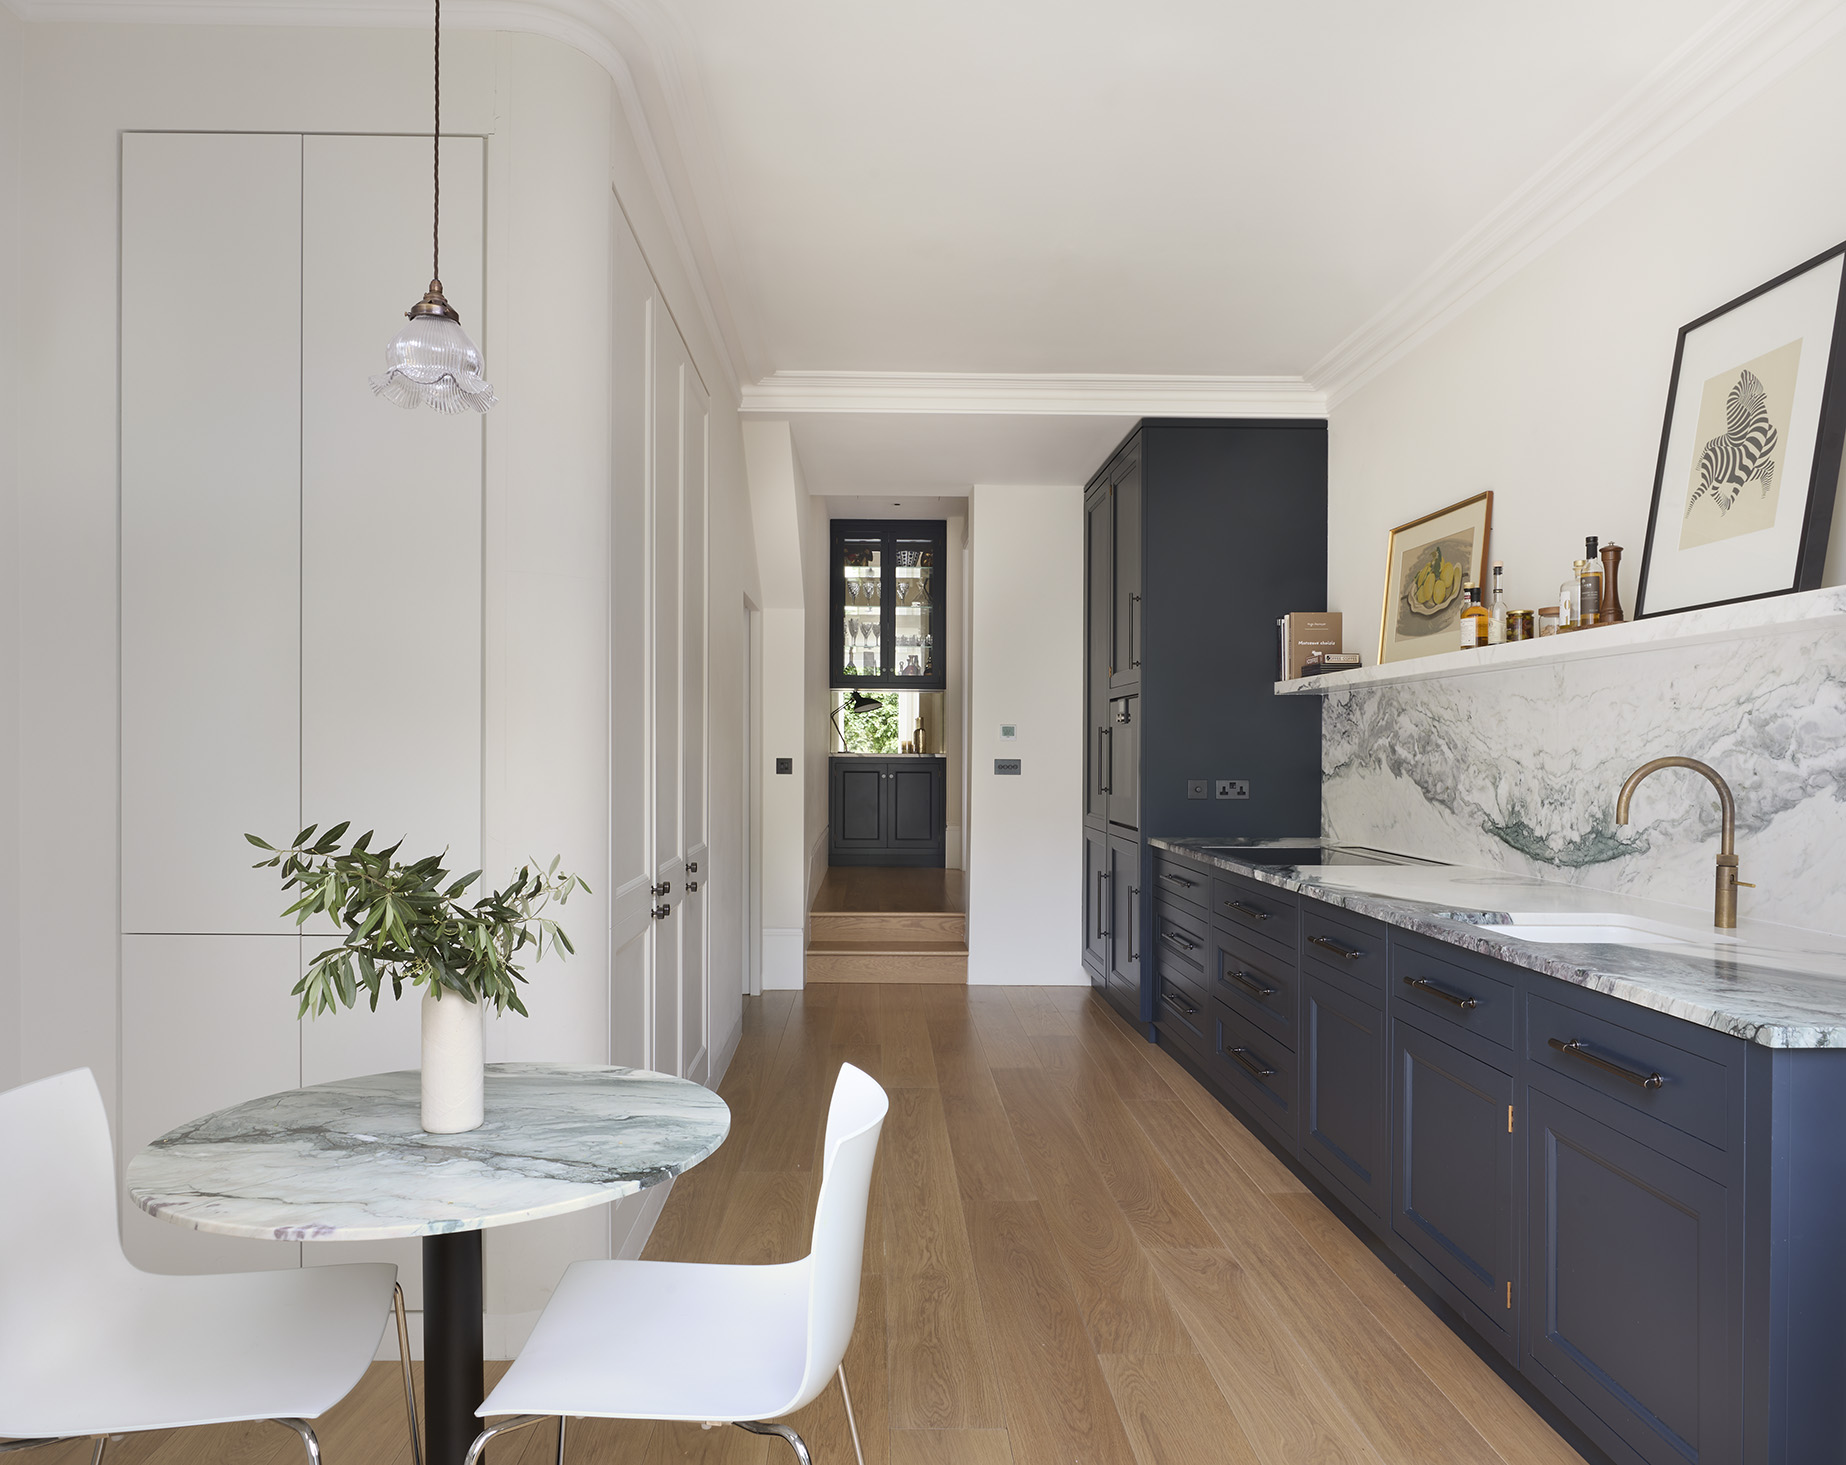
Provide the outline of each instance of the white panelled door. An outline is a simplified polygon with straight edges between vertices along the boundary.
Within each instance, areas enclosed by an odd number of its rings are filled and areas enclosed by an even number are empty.
[[[617,1060],[704,1082],[709,1079],[709,943],[705,886],[710,874],[707,827],[708,473],[709,399],[619,206],[612,202],[614,333],[611,585],[611,805],[612,899],[611,1054]]]

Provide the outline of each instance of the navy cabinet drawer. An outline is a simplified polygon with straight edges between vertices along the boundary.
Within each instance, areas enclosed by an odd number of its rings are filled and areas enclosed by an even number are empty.
[[[1215,1000],[1211,1007],[1216,1035],[1211,1070],[1220,1083],[1248,1110],[1292,1146],[1295,1140],[1296,1056],[1253,1023]]]
[[[1729,1149],[1728,1107],[1731,1072],[1724,1063],[1669,1042],[1665,1034],[1683,1025],[1663,1015],[1648,1025],[1665,1031],[1652,1033],[1532,994],[1528,995],[1527,1057],[1540,1068],[1586,1086],[1632,1110],[1651,1117],[1720,1150]],[[1688,1036],[1696,1040],[1703,1030],[1688,1028]]]
[[[1210,929],[1208,921],[1200,914],[1161,898],[1155,905],[1153,945],[1154,952],[1162,965],[1176,965],[1186,967],[1202,992],[1205,988],[1207,966],[1211,958]]]
[[[1382,996],[1386,986],[1388,944],[1384,925],[1327,906],[1317,901],[1306,901],[1301,914],[1303,960],[1317,962],[1351,980],[1358,981]]]
[[[1293,956],[1299,931],[1298,898],[1291,893],[1253,881],[1244,880],[1219,872],[1213,879],[1213,916],[1230,929],[1240,930]]]
[[[1517,989],[1512,981],[1433,955],[1399,941],[1392,942],[1389,962],[1392,998],[1439,1022],[1474,1034],[1507,1050],[1513,1046]]]
[[[1208,1006],[1200,994],[1181,978],[1164,968],[1156,966],[1154,1012],[1155,1020],[1163,1034],[1178,1041],[1202,1060],[1208,1058],[1212,1050],[1211,1023]]]
[[[1296,1048],[1298,980],[1294,964],[1266,951],[1255,943],[1220,930],[1214,933],[1210,992],[1213,997],[1257,1023],[1292,1050]]]
[[[1154,856],[1155,874],[1154,886],[1161,897],[1183,902],[1202,913],[1208,912],[1211,902],[1211,876],[1209,872],[1183,863],[1156,851]]]

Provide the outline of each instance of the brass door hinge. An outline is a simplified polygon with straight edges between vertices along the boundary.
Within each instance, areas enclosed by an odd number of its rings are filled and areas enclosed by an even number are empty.
[[[1509,1279],[1506,1285],[1506,1306],[1509,1311],[1512,1307],[1512,1285]]]
[[[1514,1132],[1514,1106],[1509,1104],[1507,1111],[1507,1132],[1510,1134]]]

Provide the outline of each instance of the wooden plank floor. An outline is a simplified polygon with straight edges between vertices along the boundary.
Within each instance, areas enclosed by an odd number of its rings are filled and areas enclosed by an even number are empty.
[[[824,1108],[837,1065],[848,1059],[880,1078],[892,1096],[872,1197],[860,1314],[846,1367],[867,1465],[1568,1465],[1579,1458],[1257,1141],[1163,1053],[1140,1041],[1083,989],[835,986],[746,1000],[745,1036],[723,1085],[735,1126],[718,1154],[677,1182],[647,1250],[654,1259],[764,1263],[803,1254],[815,1199]],[[572,1465],[793,1465],[781,1442],[691,1426],[584,1422],[571,1426]],[[327,1465],[394,1465],[408,1461],[395,1364],[376,1364],[357,1392],[320,1424]],[[273,1426],[238,1426],[132,1438],[110,1452],[120,1462],[287,1462],[303,1458],[292,1436]],[[848,1465],[854,1455],[836,1385],[794,1419],[820,1465]],[[495,1465],[550,1465],[556,1435],[548,1424],[511,1437],[491,1454]],[[60,1465],[88,1461],[87,1447],[67,1446],[33,1456]]]

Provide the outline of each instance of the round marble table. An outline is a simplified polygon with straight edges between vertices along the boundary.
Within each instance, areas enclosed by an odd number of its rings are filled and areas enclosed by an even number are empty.
[[[621,1198],[678,1175],[712,1154],[729,1132],[729,1109],[716,1094],[684,1079],[628,1068],[534,1063],[487,1065],[484,1125],[465,1134],[427,1134],[419,1126],[419,1073],[387,1073],[276,1093],[183,1124],[145,1147],[127,1167],[128,1192],[139,1207],[162,1220],[210,1233],[290,1241],[423,1237],[426,1457],[427,1465],[459,1465],[479,1426],[474,1413],[483,1396],[481,1233],[483,1228],[574,1211]]]

